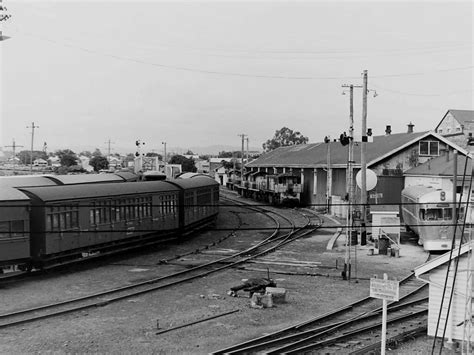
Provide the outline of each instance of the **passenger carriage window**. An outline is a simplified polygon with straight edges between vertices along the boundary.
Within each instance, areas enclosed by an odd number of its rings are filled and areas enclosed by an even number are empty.
[[[58,214],[53,214],[52,217],[52,228],[51,228],[54,232],[54,230],[58,230],[59,228],[59,219]]]
[[[64,213],[60,213],[59,216],[59,223],[60,221],[59,226],[60,230],[64,230],[65,228],[65,215]]]
[[[71,227],[73,228],[77,228],[79,227],[78,218],[78,211],[73,211],[71,214]]]
[[[20,237],[24,235],[24,221],[12,221],[11,224],[11,233],[12,237]]]
[[[7,222],[0,222],[0,238],[8,238],[10,235],[10,222],[6,221]]]

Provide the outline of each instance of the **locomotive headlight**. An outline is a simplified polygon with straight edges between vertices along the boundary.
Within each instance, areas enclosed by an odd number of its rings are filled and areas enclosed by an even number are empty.
[[[446,197],[446,195],[445,191],[441,191],[440,194],[440,199],[441,201],[445,201]]]

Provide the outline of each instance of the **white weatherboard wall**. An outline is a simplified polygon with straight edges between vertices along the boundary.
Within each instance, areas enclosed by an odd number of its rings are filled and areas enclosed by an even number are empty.
[[[451,308],[448,322],[446,322],[446,315],[448,307],[455,267],[455,260],[451,263],[449,279],[444,298],[442,316],[439,323],[437,337],[442,337],[446,325],[445,339],[463,341],[464,325],[462,324],[467,313],[466,306],[467,297],[466,296],[466,285],[468,277],[467,262],[467,256],[462,256],[459,264],[456,279],[455,290],[451,304]],[[430,271],[429,278],[430,282],[429,291],[428,336],[435,336],[436,329],[440,307],[446,275],[448,263]],[[474,339],[474,324],[471,328],[471,339]]]

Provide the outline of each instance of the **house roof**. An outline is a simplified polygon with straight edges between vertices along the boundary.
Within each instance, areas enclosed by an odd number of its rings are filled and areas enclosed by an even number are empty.
[[[444,120],[450,112],[453,116],[459,123],[464,125],[466,121],[474,121],[474,111],[472,110],[459,110],[449,109],[443,117],[442,119],[436,127],[435,130],[437,130],[440,125]]]
[[[452,260],[464,254],[469,251],[472,247],[472,242],[466,243],[461,246],[461,250],[459,250],[459,247],[455,249],[451,252],[447,252],[434,259],[431,260],[426,263],[419,266],[414,269],[415,276],[418,277],[446,263],[451,259]]]
[[[454,164],[453,153],[451,153],[447,156],[445,155],[434,158],[425,163],[418,166],[410,169],[404,172],[405,175],[418,176],[453,176]],[[470,157],[462,156],[463,155],[457,157],[457,173],[458,177],[462,177],[466,169],[466,174],[470,175],[472,170],[472,160]],[[467,160],[467,167],[466,164],[466,158]]]
[[[345,168],[347,164],[348,152],[348,147],[343,145],[338,141],[327,143],[319,143],[305,144],[281,147],[266,153],[250,163],[246,164],[247,167],[295,167],[318,168],[327,166],[327,153],[329,145],[330,152],[331,166],[341,168]],[[367,151],[366,155],[367,165],[369,167],[422,139],[432,136],[464,154],[467,155],[467,151],[438,134],[433,131],[416,133],[405,133],[377,136],[373,137],[373,142],[366,144]],[[360,165],[360,144],[355,143],[354,146],[354,155],[355,166]]]

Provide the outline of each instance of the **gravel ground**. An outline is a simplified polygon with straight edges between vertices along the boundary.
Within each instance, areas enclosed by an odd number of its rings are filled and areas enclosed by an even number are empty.
[[[325,219],[324,228],[316,234],[297,241],[255,263],[246,264],[244,268],[226,270],[186,284],[169,288],[98,308],[2,330],[1,354],[39,353],[143,353],[166,354],[205,354],[300,322],[369,295],[369,279],[376,273],[380,278],[384,272],[391,278],[401,278],[427,259],[428,255],[408,239],[402,246],[399,258],[377,255],[369,256],[368,246],[361,246],[351,251],[352,279],[344,281],[340,276],[346,249],[338,238],[332,251],[325,248],[334,234],[337,221]],[[2,295],[1,312],[73,297],[173,272],[203,260],[207,256],[200,254],[185,256],[168,265],[157,265],[159,261],[203,245],[205,241],[220,238],[216,233],[205,232],[185,242],[110,260],[91,266],[65,271],[18,282],[0,285]],[[278,286],[287,289],[287,303],[264,309],[250,309],[248,297],[243,293],[238,297],[229,297],[226,293],[231,287],[250,277],[266,277],[268,267]],[[250,231],[231,237],[209,249],[209,253],[243,248],[263,237],[263,232]],[[393,354],[430,354],[432,340],[425,337],[410,342],[387,352]],[[273,223],[257,214],[240,214],[247,226],[271,227]],[[236,214],[223,209],[216,224],[217,228],[228,228],[237,222]],[[233,310],[238,312],[190,326],[160,334],[155,333]],[[291,261],[317,263],[318,267],[295,267],[284,264]]]

